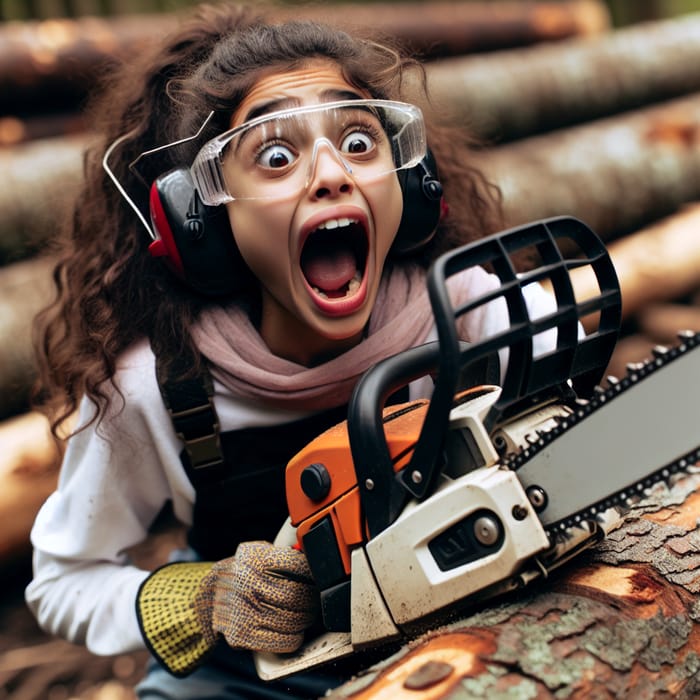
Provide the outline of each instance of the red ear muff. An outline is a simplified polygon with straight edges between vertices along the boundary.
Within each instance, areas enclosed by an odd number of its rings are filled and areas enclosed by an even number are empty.
[[[250,273],[239,252],[232,234],[225,206],[211,207],[203,204],[193,185],[189,171],[185,168],[178,168],[158,177],[151,187],[150,198],[151,219],[156,239],[149,247],[150,254],[161,259],[175,275],[195,290],[209,296],[231,295],[240,291],[250,280]]]
[[[443,188],[438,178],[437,167],[433,154],[428,150],[423,160],[415,166],[398,172],[399,181],[403,195],[403,212],[398,231],[390,252],[397,255],[410,254],[425,246],[434,236],[445,206],[443,200]]]
[[[152,185],[150,192],[150,202],[151,223],[157,237],[149,246],[149,252],[153,257],[161,259],[178,278],[185,279],[185,274],[183,264],[173,235],[169,220],[164,208],[160,189],[157,182]]]

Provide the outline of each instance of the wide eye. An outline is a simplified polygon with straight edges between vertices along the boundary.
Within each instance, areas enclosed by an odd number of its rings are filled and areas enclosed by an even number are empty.
[[[374,149],[375,143],[371,135],[365,132],[355,131],[344,137],[341,144],[341,152],[351,155],[358,155],[367,153]]]
[[[260,151],[257,158],[259,164],[266,168],[275,169],[285,168],[293,163],[296,159],[295,154],[287,147],[280,144],[273,144]]]

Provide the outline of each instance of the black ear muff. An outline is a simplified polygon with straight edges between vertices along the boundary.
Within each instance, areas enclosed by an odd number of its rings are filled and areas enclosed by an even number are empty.
[[[151,219],[156,238],[149,248],[151,255],[161,259],[176,276],[200,293],[213,296],[229,295],[240,291],[248,281],[250,273],[239,252],[232,234],[225,206],[211,207],[202,203],[186,168],[178,168],[158,177],[151,187],[150,198]]]
[[[392,253],[399,255],[410,254],[425,246],[433,237],[442,214],[443,202],[443,188],[438,178],[437,167],[433,154],[428,150],[423,160],[415,166],[398,172],[399,181],[403,195],[403,212],[398,231],[391,249]]]

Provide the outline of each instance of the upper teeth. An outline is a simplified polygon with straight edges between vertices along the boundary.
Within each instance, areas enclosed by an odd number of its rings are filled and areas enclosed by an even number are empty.
[[[356,219],[344,218],[330,219],[320,224],[317,228],[320,229],[334,229],[339,227],[343,227],[358,223]]]

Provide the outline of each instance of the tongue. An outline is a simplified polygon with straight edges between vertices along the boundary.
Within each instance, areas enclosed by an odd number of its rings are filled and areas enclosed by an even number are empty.
[[[324,291],[330,292],[342,289],[351,281],[356,272],[356,262],[354,254],[347,249],[324,250],[320,247],[316,247],[305,255],[302,264],[304,274],[310,285]]]

